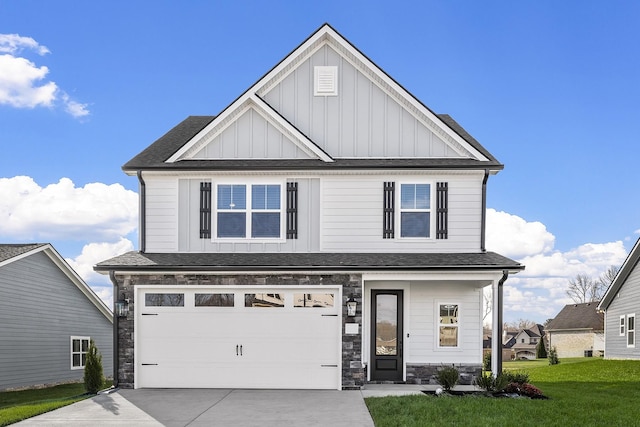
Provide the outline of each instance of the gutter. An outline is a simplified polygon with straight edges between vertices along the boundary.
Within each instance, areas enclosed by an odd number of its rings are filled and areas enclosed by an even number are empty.
[[[140,192],[139,196],[140,202],[140,217],[139,221],[140,225],[139,232],[139,244],[140,252],[144,253],[146,249],[146,184],[142,176],[142,171],[138,169],[137,175],[140,185]]]
[[[487,183],[490,173],[489,169],[485,169],[484,177],[482,183],[482,196],[481,219],[481,237],[480,248],[483,253],[486,252],[486,220],[487,198]]]
[[[509,270],[503,270],[503,274],[502,278],[498,281],[498,308],[497,316],[498,330],[498,336],[501,341],[503,334],[503,285],[508,278],[509,274]],[[502,367],[503,363],[502,356],[502,345],[500,345],[496,355],[492,355],[492,357],[496,357],[496,361],[497,371],[494,375],[496,377],[502,373]]]
[[[115,311],[115,307],[114,305],[113,316],[113,359],[113,388],[117,388],[119,384],[118,378],[119,364],[119,360],[118,356],[119,352],[118,339],[118,333],[119,319]],[[114,302],[117,298],[118,286],[117,280],[115,276],[115,271],[111,270],[109,273],[109,277],[113,285],[113,296]]]

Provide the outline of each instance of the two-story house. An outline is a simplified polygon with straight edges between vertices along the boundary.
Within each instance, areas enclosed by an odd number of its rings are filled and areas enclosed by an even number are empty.
[[[485,250],[486,187],[488,179],[504,166],[448,115],[436,115],[327,24],[323,26],[217,115],[187,118],[123,166],[123,170],[140,181],[140,249],[97,264],[96,270],[111,275],[115,299],[128,305],[128,315],[118,318],[117,381],[121,387],[203,387],[348,389],[361,387],[367,381],[426,383],[443,364],[455,364],[464,374],[478,374],[482,363],[482,289],[494,287],[494,325],[501,325],[501,288],[508,275],[525,268],[513,260]],[[494,346],[498,352],[501,344],[499,331]]]

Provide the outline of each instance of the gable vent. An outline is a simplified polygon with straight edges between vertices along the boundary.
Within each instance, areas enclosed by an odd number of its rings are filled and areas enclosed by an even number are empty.
[[[314,69],[314,96],[337,96],[337,66],[316,66]]]

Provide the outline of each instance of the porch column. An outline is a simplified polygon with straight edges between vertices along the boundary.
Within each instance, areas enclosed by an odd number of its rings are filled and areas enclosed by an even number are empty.
[[[502,278],[498,281],[494,281],[492,285],[493,300],[492,327],[492,349],[491,370],[494,377],[502,373],[502,346],[503,324],[503,283],[507,280],[509,271],[504,269]]]

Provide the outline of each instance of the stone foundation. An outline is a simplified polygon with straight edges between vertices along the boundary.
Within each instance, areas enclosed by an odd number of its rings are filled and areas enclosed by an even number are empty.
[[[444,366],[443,364],[407,364],[406,373],[406,384],[422,384],[437,385],[438,383],[436,378],[438,370]],[[459,385],[471,385],[476,377],[480,376],[482,371],[482,364],[448,364],[445,366],[454,366],[459,372],[460,374]]]

